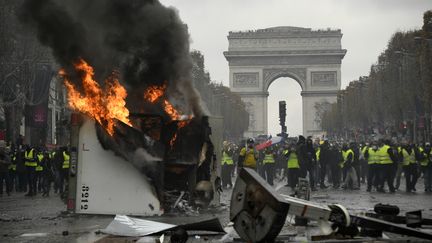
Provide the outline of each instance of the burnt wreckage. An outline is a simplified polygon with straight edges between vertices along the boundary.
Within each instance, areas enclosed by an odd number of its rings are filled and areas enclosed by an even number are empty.
[[[432,234],[411,227],[423,224],[429,224],[431,220],[417,220],[416,224],[409,223],[414,216],[407,215],[406,220],[400,218],[393,215],[387,216],[371,214],[365,215],[351,214],[343,206],[338,204],[328,205],[321,204],[285,195],[279,194],[269,185],[253,170],[244,167],[240,172],[233,189],[230,208],[230,220],[234,223],[234,227],[239,236],[244,240],[248,242],[274,242],[285,223],[287,214],[308,219],[331,223],[331,234],[320,236],[312,236],[312,240],[322,240],[334,238],[339,235],[353,237],[359,234],[364,236],[381,237],[383,232],[387,232],[415,237],[422,239],[432,240]],[[407,223],[407,226],[399,225],[400,222]]]
[[[207,115],[200,118],[194,117],[187,120],[169,120],[160,115],[153,115],[137,113],[132,113],[129,117],[133,127],[117,120],[114,128],[115,134],[111,137],[103,127],[96,123],[97,136],[103,148],[112,150],[118,155],[130,162],[147,177],[164,209],[172,208],[173,196],[177,198],[181,191],[188,192],[189,202],[200,202],[199,206],[204,207],[208,205],[213,198],[213,187],[210,181],[210,167],[215,157],[213,144],[210,139],[211,131]],[[167,192],[175,192],[170,194]]]

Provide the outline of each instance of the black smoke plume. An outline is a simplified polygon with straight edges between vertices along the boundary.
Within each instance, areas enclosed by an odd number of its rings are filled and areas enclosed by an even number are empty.
[[[150,85],[160,85],[166,82],[168,98],[186,114],[192,114],[197,117],[203,116],[199,96],[191,82],[191,75],[192,63],[189,52],[189,36],[187,27],[180,19],[175,9],[166,7],[156,0],[25,0],[19,14],[22,21],[35,30],[41,43],[51,48],[53,55],[57,61],[70,75],[76,86],[80,89],[79,73],[74,73],[73,64],[82,58],[91,64],[95,69],[97,80],[104,80],[114,68],[120,70],[122,83],[128,91],[127,106],[131,112],[146,112],[143,103],[143,92]]]

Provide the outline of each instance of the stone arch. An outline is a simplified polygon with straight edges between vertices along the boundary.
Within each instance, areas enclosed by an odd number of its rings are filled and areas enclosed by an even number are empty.
[[[264,91],[268,91],[268,89],[273,82],[277,79],[282,77],[286,77],[294,79],[300,86],[302,90],[306,90],[306,69],[304,68],[276,68],[274,69],[264,69],[263,72],[263,89]]]
[[[248,130],[245,134],[246,137],[254,137],[261,134],[267,134],[267,108],[268,89],[272,82],[281,77],[288,77],[297,81],[301,87],[302,105],[303,135],[322,135],[322,131],[316,121],[316,112],[315,104],[323,101],[335,102],[341,83],[341,62],[347,51],[341,48],[341,42],[342,34],[340,30],[313,30],[309,28],[283,26],[252,31],[234,32],[229,32],[228,39],[229,43],[228,50],[223,53],[229,64],[230,78],[230,90],[237,93],[248,106],[251,121]]]

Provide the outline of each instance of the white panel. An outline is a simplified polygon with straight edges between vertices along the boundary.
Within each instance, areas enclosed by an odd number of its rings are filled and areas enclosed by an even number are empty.
[[[86,120],[80,129],[79,140],[78,167],[76,213],[93,214],[118,214],[148,216],[161,214],[159,201],[153,193],[151,187],[145,178],[132,164],[117,156],[111,151],[104,150],[98,140],[96,134],[95,126],[93,121]]]
[[[213,144],[214,148],[214,152],[216,155],[216,161],[213,161],[214,165],[211,165],[211,179],[212,185],[215,185],[215,181],[217,177],[221,178],[221,162],[223,138],[223,133],[224,129],[223,122],[224,122],[223,117],[216,117],[212,116],[214,117],[209,117],[209,124],[211,128],[212,133],[210,136],[210,138]],[[221,206],[220,205],[220,197],[219,193],[214,192],[214,198],[211,203],[211,205]]]

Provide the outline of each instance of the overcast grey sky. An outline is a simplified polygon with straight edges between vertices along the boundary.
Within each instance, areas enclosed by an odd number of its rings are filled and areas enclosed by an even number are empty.
[[[164,5],[176,7],[181,18],[188,26],[191,37],[191,48],[203,52],[206,68],[210,73],[212,80],[220,82],[228,86],[229,82],[227,62],[222,53],[227,50],[228,46],[227,36],[229,31],[267,28],[277,26],[291,26],[304,27],[316,29],[331,28],[341,29],[343,34],[342,41],[342,48],[347,49],[347,53],[342,62],[342,88],[360,76],[368,75],[370,67],[376,61],[377,57],[385,48],[393,33],[397,31],[403,31],[421,28],[423,13],[432,7],[432,0],[299,0],[295,1],[291,0],[160,0]],[[287,100],[287,123],[289,135],[296,135],[301,134],[301,104],[300,87],[293,79],[282,78],[275,81],[269,88],[269,133],[274,134],[280,131],[278,124],[278,100]]]

